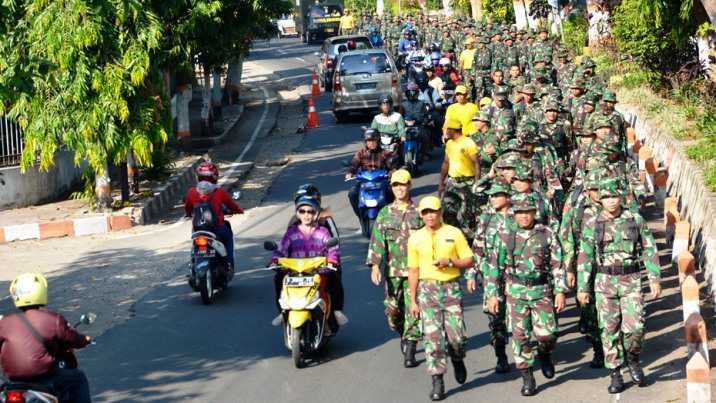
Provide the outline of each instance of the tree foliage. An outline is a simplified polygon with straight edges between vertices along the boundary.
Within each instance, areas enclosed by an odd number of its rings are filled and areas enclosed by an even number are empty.
[[[4,0],[0,4],[0,114],[16,120],[24,130],[26,144],[22,160],[24,170],[37,162],[42,169],[48,169],[54,162],[54,154],[61,146],[75,151],[76,162],[86,159],[95,173],[104,175],[106,163],[119,163],[130,152],[144,166],[152,166],[154,150],[166,142],[172,129],[163,72],[191,69],[192,56],[196,56],[206,65],[213,68],[237,59],[247,52],[253,37],[271,29],[270,18],[290,10],[290,3],[282,0]]]
[[[482,2],[483,9],[491,21],[496,21],[508,23],[513,23],[515,19],[514,14],[514,8],[512,0],[481,0]]]

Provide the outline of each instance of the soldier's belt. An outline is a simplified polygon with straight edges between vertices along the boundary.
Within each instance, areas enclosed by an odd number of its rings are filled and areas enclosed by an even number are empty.
[[[641,271],[641,266],[638,264],[633,264],[629,265],[609,266],[599,266],[597,272],[610,275],[628,275],[637,273]]]
[[[547,274],[541,274],[538,278],[534,279],[527,279],[523,278],[510,274],[507,275],[507,276],[511,283],[530,287],[535,286],[544,285],[548,284],[549,280]]]

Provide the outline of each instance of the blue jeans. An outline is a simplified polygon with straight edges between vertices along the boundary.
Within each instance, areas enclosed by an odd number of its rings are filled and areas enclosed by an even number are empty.
[[[78,369],[59,368],[50,373],[33,379],[32,382],[46,386],[50,388],[56,393],[59,398],[61,403],[91,403],[89,384],[84,372]]]
[[[224,245],[226,249],[227,253],[227,260],[232,268],[234,266],[234,239],[232,229],[230,224],[228,221],[224,221],[224,226],[217,226],[214,230],[214,232],[217,237]]]

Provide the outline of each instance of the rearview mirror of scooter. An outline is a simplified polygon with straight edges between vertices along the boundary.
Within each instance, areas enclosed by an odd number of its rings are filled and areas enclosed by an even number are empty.
[[[240,191],[234,191],[232,194],[232,199],[236,201],[242,198],[242,192]]]
[[[98,315],[92,312],[87,312],[89,313],[83,314],[81,315],[80,320],[80,324],[87,325],[89,325],[95,322]]]
[[[326,248],[331,248],[339,245],[340,242],[338,238],[334,237],[333,237],[326,240],[325,245]]]
[[[272,241],[265,241],[263,245],[263,248],[268,251],[274,251],[278,249],[276,242]]]

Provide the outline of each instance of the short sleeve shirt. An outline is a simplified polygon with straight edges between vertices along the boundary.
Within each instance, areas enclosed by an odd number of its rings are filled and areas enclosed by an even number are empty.
[[[462,131],[463,135],[468,136],[476,132],[477,129],[472,120],[474,116],[478,113],[479,109],[476,104],[470,102],[464,103],[466,104],[454,103],[447,108],[445,119],[446,122],[453,120],[458,121],[462,124]]]
[[[437,231],[433,232],[424,227],[412,234],[408,241],[408,268],[419,268],[419,278],[441,281],[450,281],[457,280],[460,276],[460,269],[456,267],[440,269],[433,264],[437,259],[448,258],[454,260],[472,257],[473,253],[460,229],[444,223]]]
[[[479,148],[474,140],[463,135],[447,142],[445,147],[447,156],[449,163],[448,176],[455,178],[466,177],[475,177],[475,164],[472,158],[478,154]]]

